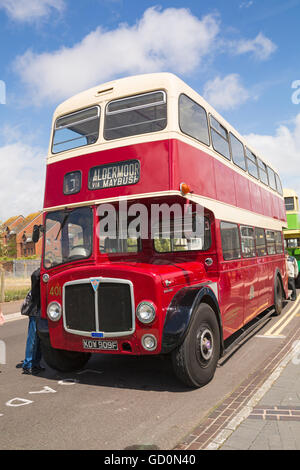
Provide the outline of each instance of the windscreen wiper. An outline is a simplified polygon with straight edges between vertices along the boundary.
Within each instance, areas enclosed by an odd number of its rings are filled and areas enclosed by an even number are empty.
[[[57,240],[61,232],[64,227],[71,212],[67,212],[66,215],[65,215],[60,227],[60,228],[55,239],[56,240]]]

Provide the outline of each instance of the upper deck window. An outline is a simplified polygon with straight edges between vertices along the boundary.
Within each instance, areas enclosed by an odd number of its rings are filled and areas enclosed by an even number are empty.
[[[257,158],[246,146],[246,151],[247,165],[249,174],[253,176],[258,179],[259,178],[258,171]]]
[[[167,106],[166,93],[162,91],[157,91],[112,101],[107,105],[105,118],[104,131],[104,139],[109,140],[159,131],[165,128],[167,124]]]
[[[276,191],[276,184],[275,173],[269,166],[268,168],[268,172],[270,187]]]
[[[209,133],[208,128],[207,115],[205,109],[201,106],[185,95],[181,95],[179,101],[179,123],[181,131],[186,134],[198,140],[199,141],[209,145]]]
[[[231,133],[230,134],[230,138],[232,154],[233,162],[237,165],[244,170],[246,170],[246,164],[245,160],[244,147],[242,143]]]
[[[212,139],[213,146],[216,151],[225,157],[229,160],[231,160],[229,145],[229,139],[227,130],[212,116],[210,116],[211,131]]]
[[[269,184],[268,179],[267,169],[265,163],[263,162],[258,158],[258,162],[259,172],[260,179],[263,183],[267,185]]]
[[[57,153],[68,150],[95,143],[97,140],[99,135],[100,113],[100,109],[97,105],[80,111],[69,114],[57,119],[55,123],[52,147],[52,153]]]
[[[280,195],[283,195],[283,191],[280,178],[279,177],[275,172],[276,183],[277,187],[277,190]]]

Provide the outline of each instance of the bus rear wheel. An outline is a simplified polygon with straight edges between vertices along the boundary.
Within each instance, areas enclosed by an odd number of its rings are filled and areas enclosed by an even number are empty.
[[[52,368],[59,371],[64,372],[72,372],[77,371],[82,369],[88,361],[90,357],[90,353],[84,353],[73,351],[69,351],[51,348],[50,342],[41,341],[41,349],[43,358],[47,365]]]
[[[191,323],[189,330],[182,344],[172,352],[172,359],[174,371],[177,377],[186,385],[190,387],[197,388],[204,386],[213,378],[220,355],[220,334],[219,327],[215,313],[208,304],[202,303],[198,308],[193,317]]]
[[[274,303],[275,311],[274,315],[277,316],[281,314],[283,307],[283,291],[281,282],[279,276],[277,276],[275,284],[274,299]]]

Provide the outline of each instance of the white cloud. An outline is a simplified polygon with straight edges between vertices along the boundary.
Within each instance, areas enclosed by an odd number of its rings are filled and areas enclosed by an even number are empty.
[[[65,3],[64,0],[0,0],[0,8],[5,10],[8,16],[12,19],[16,21],[23,22],[32,22],[37,20],[43,17],[47,17],[53,9],[57,12],[62,12],[65,7]]]
[[[239,8],[244,8],[248,9],[250,7],[254,4],[254,1],[250,0],[251,1],[243,1],[239,6]]]
[[[300,196],[300,180],[299,176],[300,158],[300,112],[293,121],[291,128],[281,124],[276,130],[275,135],[266,135],[250,134],[244,137],[258,152],[277,168],[282,181],[283,186],[287,188],[294,189]]]
[[[236,108],[247,101],[250,95],[244,86],[242,85],[240,77],[238,74],[230,74],[222,78],[218,76],[214,79],[207,82],[204,86],[203,96],[212,106],[219,110],[225,110],[232,109]]]
[[[212,51],[215,39],[219,31],[219,26],[217,18],[211,14],[199,19],[192,15],[190,11],[184,8],[179,9],[171,8],[163,10],[156,8],[148,8],[142,17],[133,27],[122,23],[116,30],[106,31],[99,27],[84,37],[82,41],[69,48],[65,47],[50,53],[37,54],[30,50],[15,60],[15,68],[23,81],[31,91],[31,96],[37,102],[43,99],[54,101],[63,99],[72,95],[77,92],[111,79],[117,76],[166,70],[184,74],[192,71],[201,64],[204,57]]]
[[[252,53],[255,59],[262,60],[262,61],[266,60],[270,57],[272,53],[274,53],[277,47],[272,41],[263,34],[259,33],[254,39],[250,40],[241,40],[236,42],[233,46],[234,53],[238,55],[246,53]]]
[[[46,158],[45,151],[24,142],[15,140],[17,134],[13,128],[9,134],[15,141],[14,143],[7,143],[0,147],[0,159],[1,163],[0,182],[0,198],[1,202],[0,213],[0,220],[3,222],[13,215],[17,215],[21,214],[25,216],[32,212],[35,212],[42,209],[43,204]]]

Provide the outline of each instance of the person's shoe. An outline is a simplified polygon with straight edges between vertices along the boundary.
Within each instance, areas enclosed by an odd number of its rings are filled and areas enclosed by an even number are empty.
[[[22,374],[28,375],[32,375],[32,368],[23,368],[23,370]]]
[[[25,361],[22,361],[16,365],[16,368],[23,368],[23,362]]]

